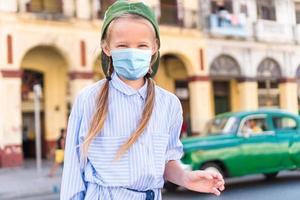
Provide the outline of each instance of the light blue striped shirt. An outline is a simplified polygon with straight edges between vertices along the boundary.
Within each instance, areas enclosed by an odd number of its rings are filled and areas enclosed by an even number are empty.
[[[109,101],[107,117],[103,128],[98,136],[94,139],[89,148],[87,165],[83,165],[80,159],[80,153],[81,149],[78,147],[83,141],[86,136],[95,108],[95,101],[100,89],[106,80],[101,80],[83,89],[76,98],[69,117],[68,123],[63,174],[61,189],[61,200],[79,199],[92,200],[145,200],[146,194],[128,190],[127,188],[143,191],[151,189],[155,192],[155,200],[161,200],[161,189],[164,183],[163,175],[166,163],[170,160],[179,160],[183,154],[182,145],[179,139],[182,123],[182,108],[179,99],[173,94],[155,85],[155,102],[153,111],[148,125],[145,131],[131,148],[117,161],[113,161],[117,151],[123,143],[127,140],[137,127],[143,110],[147,93],[147,82],[138,90],[133,89],[122,81],[115,72],[109,85]]]

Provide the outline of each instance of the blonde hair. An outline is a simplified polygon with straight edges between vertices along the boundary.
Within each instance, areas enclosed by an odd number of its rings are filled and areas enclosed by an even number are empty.
[[[115,156],[115,160],[118,160],[137,140],[142,134],[146,128],[150,119],[153,110],[155,99],[155,84],[154,80],[150,76],[152,72],[152,67],[158,57],[158,52],[152,56],[152,60],[150,65],[150,69],[145,77],[148,81],[147,90],[147,95],[145,104],[144,109],[142,113],[142,116],[138,124],[139,124],[137,128],[127,141],[120,147]],[[91,122],[88,132],[87,136],[83,143],[83,158],[87,159],[88,150],[89,146],[94,138],[99,134],[104,125],[108,110],[109,83],[110,79],[107,79],[103,86],[99,91],[98,96],[96,100],[96,108],[93,116]],[[124,15],[117,17],[113,22],[119,19],[126,18],[137,20],[143,20],[148,23],[152,26],[155,35],[155,31],[151,23],[143,17],[135,14],[124,14]],[[110,76],[114,71],[111,58],[109,58],[109,61],[107,75]],[[110,31],[111,23],[108,28],[104,37],[101,43],[109,41],[109,35]]]

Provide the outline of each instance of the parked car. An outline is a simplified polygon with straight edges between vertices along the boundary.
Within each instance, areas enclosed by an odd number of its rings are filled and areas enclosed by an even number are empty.
[[[207,123],[204,133],[206,136],[192,137],[182,139],[185,154],[181,161],[184,165],[189,165],[192,170],[207,170],[218,171],[225,177],[235,177],[253,174],[264,174],[267,179],[273,179],[282,170],[291,170],[300,168],[300,117],[290,113],[279,110],[258,110],[258,111],[231,113],[227,113],[218,115]],[[167,182],[166,189],[173,190],[177,187]]]

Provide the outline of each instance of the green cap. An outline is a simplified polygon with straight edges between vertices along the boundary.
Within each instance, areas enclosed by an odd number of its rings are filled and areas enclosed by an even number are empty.
[[[126,0],[118,0],[113,4],[109,7],[105,13],[102,29],[102,34],[101,38],[102,40],[108,27],[111,22],[116,18],[123,15],[124,14],[136,14],[142,16],[152,24],[155,30],[157,39],[158,39],[160,44],[159,27],[159,26],[154,13],[151,8],[144,3],[142,2],[129,2]],[[105,75],[108,76],[107,71],[109,63],[109,57],[102,51],[101,53],[102,69]],[[153,66],[152,71],[153,71],[151,75],[152,77],[156,74],[159,64],[160,59],[159,56],[159,50],[158,52],[158,56]]]

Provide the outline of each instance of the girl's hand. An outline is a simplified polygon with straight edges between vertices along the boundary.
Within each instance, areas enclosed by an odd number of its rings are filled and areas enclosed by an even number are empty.
[[[225,183],[223,178],[221,174],[214,172],[205,171],[201,170],[196,170],[198,171],[185,171],[183,178],[183,182],[184,184],[183,186],[190,190],[198,192],[209,193],[215,194],[218,197],[225,188],[224,185]]]

